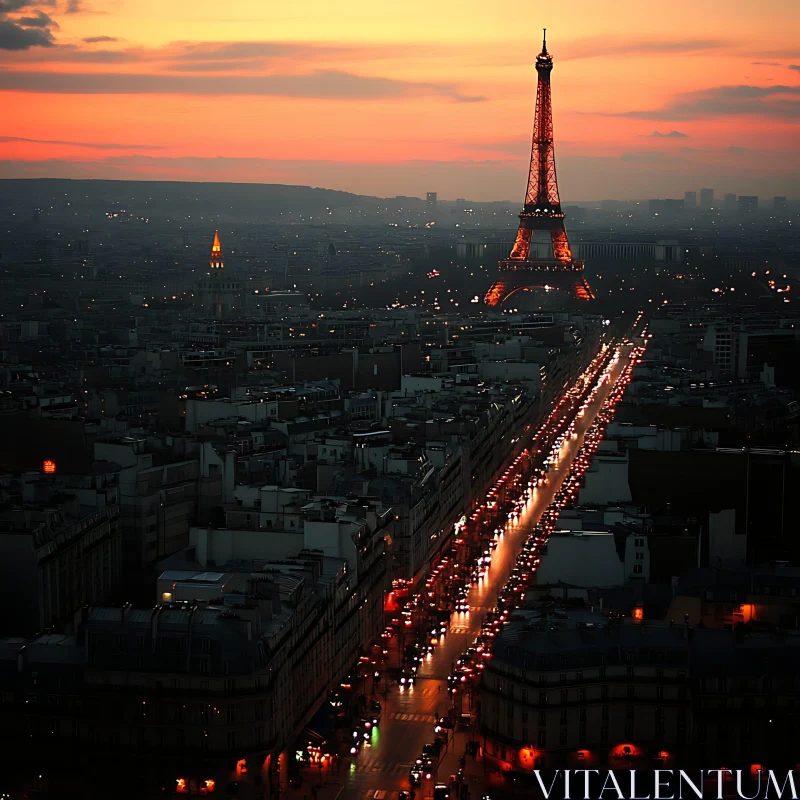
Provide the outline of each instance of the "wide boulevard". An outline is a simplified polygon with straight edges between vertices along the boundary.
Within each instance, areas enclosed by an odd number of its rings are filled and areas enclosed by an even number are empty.
[[[392,800],[400,789],[409,790],[409,770],[425,744],[433,740],[435,719],[446,712],[449,705],[446,680],[455,661],[479,633],[486,612],[495,606],[498,594],[507,580],[530,530],[553,499],[602,403],[628,362],[630,349],[626,345],[611,372],[610,379],[603,385],[593,401],[576,423],[577,438],[565,442],[556,466],[551,471],[549,484],[535,490],[524,512],[516,522],[508,524],[493,554],[488,575],[472,587],[469,594],[470,613],[453,613],[448,634],[420,668],[416,686],[403,690],[393,684],[386,696],[381,691],[380,698],[384,708],[379,731],[374,732],[371,747],[363,748],[354,759],[344,760],[338,780],[344,785],[339,796],[344,800]],[[450,774],[456,772],[467,741],[478,733],[464,728],[456,732],[443,756],[433,780],[426,781],[415,792],[417,800],[432,796],[434,783],[438,780],[447,784]],[[479,798],[480,785],[475,785],[470,792],[471,800]]]

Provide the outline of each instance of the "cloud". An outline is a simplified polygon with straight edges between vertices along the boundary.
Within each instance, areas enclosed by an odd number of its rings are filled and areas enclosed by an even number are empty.
[[[388,99],[415,96],[429,96],[442,97],[458,102],[480,102],[486,98],[464,94],[451,83],[416,82],[380,77],[365,76],[330,70],[320,70],[307,74],[286,74],[231,76],[209,76],[106,73],[67,73],[13,70],[0,71],[0,91],[18,91],[75,94],[165,94],[219,96],[267,96],[324,99]]]
[[[791,70],[795,70],[800,71],[800,64],[792,64],[787,67]]]
[[[235,60],[224,61],[198,61],[178,62],[169,64],[167,68],[172,71],[181,72],[227,72],[251,70],[256,66],[253,61],[249,60],[233,61]]]
[[[281,57],[297,57],[302,55],[321,54],[331,55],[349,52],[352,48],[297,42],[246,41],[242,42],[176,42],[165,49],[175,51],[175,58],[183,60],[212,60],[217,61],[226,60],[259,59]]]
[[[140,51],[136,49],[118,50],[96,49],[80,49],[72,45],[60,45],[44,53],[37,54],[35,63],[47,62],[54,63],[133,63],[141,60]]]
[[[24,27],[16,22],[8,19],[0,19],[0,50],[9,50],[13,51],[26,50],[33,47],[53,47],[55,43],[50,29],[37,27]]]
[[[30,138],[9,136],[0,136],[0,143],[11,143],[16,142],[66,146],[104,150],[117,150],[140,149],[153,150],[164,149],[159,145],[135,144],[111,143],[102,143],[82,142],[59,140],[46,140]]]
[[[756,62],[751,62],[751,65],[772,66],[781,66],[783,65],[779,62],[770,62],[754,61]]]
[[[5,14],[25,10],[37,6],[55,7],[55,0],[0,0],[0,14]]]
[[[775,85],[769,86],[737,85],[739,86],[722,86],[679,95],[661,109],[626,112],[615,116],[652,120],[688,120],[716,116],[756,115],[783,118],[800,118],[800,103],[792,98],[800,96],[800,86]]]
[[[80,13],[86,10],[82,4],[82,0],[69,0],[65,9],[65,13],[69,14],[73,14]]]
[[[637,152],[626,152],[621,154],[620,159],[624,161],[632,162],[663,163],[672,162],[679,160],[672,154],[668,154],[661,151],[641,151]]]
[[[15,19],[14,22],[24,27],[42,28],[45,29],[52,27],[59,28],[58,24],[48,15],[38,9],[33,16],[23,17]]]
[[[688,138],[688,134],[675,130],[671,130],[671,131],[664,133],[658,131],[654,131],[646,136],[653,138],[670,138],[674,139],[679,138]]]
[[[73,44],[64,44],[38,55],[37,61],[72,63],[112,62],[127,63],[161,63],[176,71],[199,71],[200,68],[182,67],[177,65],[196,62],[250,61],[251,70],[260,72],[266,65],[278,69],[282,64],[328,65],[332,63],[355,62],[365,63],[415,55],[427,56],[429,51],[418,45],[377,46],[366,44],[329,45],[316,42],[198,42],[176,41],[157,47],[130,47],[119,50],[96,50]],[[83,44],[125,41],[109,35],[83,38]],[[221,67],[215,71],[223,71]]]
[[[593,58],[609,55],[637,55],[652,56],[678,54],[716,50],[729,46],[732,42],[721,39],[689,39],[685,38],[644,40],[634,37],[616,39],[612,37],[598,36],[576,40],[559,49],[555,55],[560,60],[571,60]]]

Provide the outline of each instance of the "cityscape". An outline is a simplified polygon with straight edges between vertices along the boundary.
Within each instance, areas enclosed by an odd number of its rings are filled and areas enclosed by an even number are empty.
[[[0,88],[14,112],[0,127],[0,701],[0,799],[238,797],[244,800],[512,800],[518,798],[792,797],[800,787],[800,511],[800,223],[797,48],[786,34],[798,10],[778,0],[759,10],[732,9],[715,40],[681,36],[694,7],[652,12],[659,40],[579,2],[586,19],[499,2],[498,20],[521,29],[505,53],[494,20],[470,0],[449,35],[433,30],[447,14],[412,2],[378,52],[386,10],[347,0],[337,9],[271,10],[240,0],[223,9],[119,7],[114,3],[0,1]],[[600,64],[654,111],[622,110],[613,91],[604,123],[590,94]],[[274,111],[267,157],[242,121],[257,100]],[[305,160],[292,147],[311,147],[305,110],[314,108],[327,140]],[[524,78],[524,107],[508,114],[485,110],[521,102],[502,70]],[[472,40],[482,68],[451,75]],[[381,77],[351,72],[353,59],[389,70]],[[438,68],[420,42],[441,36]],[[737,147],[758,118],[761,142]],[[607,138],[617,135],[625,151],[611,158]],[[302,180],[309,163],[320,167],[320,180]],[[736,31],[754,35],[744,51]]]

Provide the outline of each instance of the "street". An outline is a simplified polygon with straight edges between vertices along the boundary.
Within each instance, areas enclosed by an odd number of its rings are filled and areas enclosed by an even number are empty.
[[[453,613],[448,633],[419,669],[416,686],[401,689],[392,683],[387,695],[380,694],[383,710],[380,728],[373,733],[370,747],[363,748],[353,760],[347,759],[342,765],[339,780],[344,786],[340,796],[344,800],[362,800],[368,798],[391,800],[399,789],[409,789],[409,770],[425,744],[433,740],[435,719],[445,714],[450,705],[446,681],[455,662],[479,634],[486,612],[495,607],[498,594],[507,580],[531,528],[539,519],[568,473],[570,465],[601,405],[627,363],[629,348],[625,347],[614,367],[609,381],[605,382],[584,414],[576,422],[577,438],[565,440],[559,459],[549,474],[549,484],[536,489],[518,520],[508,523],[493,554],[487,576],[471,588],[469,594],[470,613]],[[459,758],[464,754],[466,742],[477,735],[476,731],[458,727],[451,739],[432,780],[425,780],[415,793],[418,799],[432,796],[435,782],[449,783],[449,775],[457,773]],[[471,800],[476,800],[481,787],[477,784],[471,790]],[[468,708],[465,697],[455,703],[464,702],[464,712]]]

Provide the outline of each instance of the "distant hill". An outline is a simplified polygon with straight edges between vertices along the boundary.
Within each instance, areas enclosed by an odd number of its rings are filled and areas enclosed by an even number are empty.
[[[149,214],[156,218],[167,215],[196,213],[254,221],[301,213],[314,214],[332,208],[386,205],[385,199],[320,188],[274,184],[201,183],[158,181],[77,180],[59,179],[0,179],[0,207],[8,209],[17,207],[24,212],[36,207],[64,210],[69,207],[73,211],[126,210]],[[421,207],[424,200],[413,198],[408,203],[419,202]]]

